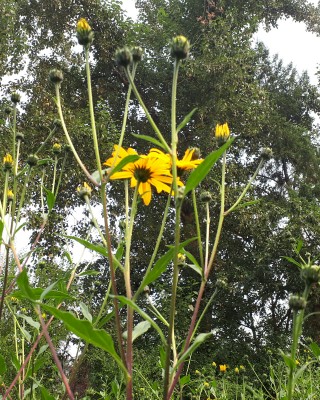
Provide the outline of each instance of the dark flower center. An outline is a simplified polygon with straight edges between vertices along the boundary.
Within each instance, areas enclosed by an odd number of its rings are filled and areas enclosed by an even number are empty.
[[[134,177],[135,177],[137,181],[144,183],[148,181],[148,180],[151,176],[151,172],[150,170],[145,168],[141,168],[137,167],[134,172]]]

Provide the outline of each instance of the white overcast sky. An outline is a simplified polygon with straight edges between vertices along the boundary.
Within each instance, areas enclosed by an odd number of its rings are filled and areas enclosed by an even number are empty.
[[[314,34],[306,31],[306,27],[304,23],[297,23],[289,19],[279,21],[277,29],[266,32],[261,28],[255,38],[255,40],[263,41],[270,52],[271,56],[277,54],[283,60],[286,65],[292,62],[294,66],[298,71],[300,73],[306,70],[309,74],[313,84],[318,84],[315,74],[318,66],[320,66],[320,38]],[[128,16],[134,19],[136,17],[137,13],[134,6],[136,0],[123,0],[124,7],[127,11]],[[315,5],[318,5],[318,0],[308,0]]]

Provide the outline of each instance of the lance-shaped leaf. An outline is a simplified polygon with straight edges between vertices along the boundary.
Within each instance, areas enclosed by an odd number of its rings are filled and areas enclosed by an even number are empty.
[[[151,326],[151,323],[148,321],[140,321],[134,328],[132,334],[132,342],[137,338],[149,330]],[[127,332],[126,330],[123,334],[123,336],[127,341]]]
[[[187,125],[187,124],[191,119],[193,115],[197,109],[198,108],[194,108],[190,113],[185,116],[185,117],[178,126],[177,129],[177,133]]]
[[[189,192],[197,187],[201,181],[205,178],[212,168],[213,166],[230,146],[235,138],[231,138],[223,145],[217,150],[209,154],[202,162],[202,163],[197,166],[197,168],[192,171],[186,183],[184,193],[185,195]]]
[[[77,318],[70,312],[59,310],[46,304],[41,304],[41,308],[45,310],[63,322],[67,328],[69,330],[80,338],[93,345],[100,348],[110,354],[124,372],[127,375],[127,371],[120,358],[116,352],[114,347],[114,343],[112,337],[106,331],[101,329],[97,329],[93,327],[92,323],[87,320],[81,320]]]
[[[212,336],[212,332],[208,333],[202,333],[197,336],[192,343],[186,352],[179,358],[177,363],[176,366],[177,367],[183,362],[190,356],[191,356],[196,349],[198,347],[206,340],[211,336]]]
[[[134,134],[132,133],[133,136],[139,139],[141,139],[150,142],[155,145],[165,150],[166,150],[165,146],[159,141],[156,139],[150,136],[146,135],[138,134]]]

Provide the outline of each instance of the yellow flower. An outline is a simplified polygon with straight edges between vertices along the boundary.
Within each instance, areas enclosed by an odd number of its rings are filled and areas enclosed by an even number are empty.
[[[47,316],[46,313],[42,313],[42,315],[41,315],[43,319],[46,319]]]
[[[218,141],[222,142],[226,142],[230,135],[230,131],[227,122],[223,124],[217,124],[215,130],[215,136]]]
[[[86,19],[82,18],[78,21],[76,31],[79,44],[80,44],[86,47],[87,46],[93,41],[93,33],[91,28]]]
[[[92,30],[90,26],[86,20],[85,18],[82,18],[78,21],[77,26],[77,32],[82,31],[90,31]]]
[[[241,371],[245,371],[246,370],[244,366],[242,365],[240,365],[239,368]]]
[[[54,143],[52,149],[52,150],[54,154],[58,154],[62,151],[61,150],[62,147],[60,143]]]
[[[214,362],[212,362],[212,366],[215,367],[218,365]]]
[[[10,171],[12,169],[13,163],[13,159],[11,155],[12,154],[6,153],[4,157],[3,158],[3,167],[5,171]]]
[[[298,367],[300,365],[300,361],[296,359],[295,362]]]
[[[199,370],[195,370],[195,374],[197,375],[201,375],[201,372]]]
[[[198,149],[192,148],[194,149],[187,149],[182,159],[177,159],[176,163],[178,171],[178,175],[179,175],[184,171],[195,169],[203,160],[196,157],[196,151]],[[172,161],[171,156],[168,154],[163,153],[160,149],[152,148],[149,153],[148,156],[152,157],[156,157],[170,163],[170,167],[171,169]]]
[[[239,375],[240,371],[238,367],[237,366],[234,370],[237,375],[238,373]]]
[[[172,176],[170,170],[170,165],[168,161],[155,157],[142,155],[137,161],[126,164],[122,169],[122,170],[113,174],[110,179],[131,179],[131,187],[136,187],[138,184],[138,191],[145,205],[149,205],[152,197],[151,186],[155,187],[158,193],[164,191],[168,193],[171,193]],[[104,165],[110,166],[114,164],[116,165],[124,158],[129,155],[137,155],[136,151],[130,148],[127,150],[115,146],[115,150],[112,157],[107,160]],[[182,182],[178,181],[178,185],[182,186]],[[117,151],[119,156],[116,158]]]
[[[14,195],[12,191],[13,190],[8,189],[7,192],[7,198],[9,202],[12,201],[13,201],[14,197]]]
[[[225,373],[227,368],[227,365],[225,364],[223,365],[219,365],[219,369],[221,373],[222,372]]]
[[[205,386],[203,387],[208,387],[211,385],[209,383],[205,381],[203,385]]]

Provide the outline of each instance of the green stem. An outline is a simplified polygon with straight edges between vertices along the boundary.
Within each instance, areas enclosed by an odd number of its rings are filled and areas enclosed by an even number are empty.
[[[167,218],[169,210],[169,208],[171,200],[171,196],[169,193],[167,200],[166,206],[165,208],[161,226],[159,232],[155,246],[154,250],[147,268],[146,272],[144,276],[146,277],[150,271],[152,267],[156,257],[157,256],[159,247],[163,236],[165,225]],[[139,295],[143,290],[145,286],[144,283],[144,279],[143,279],[141,284],[137,290],[133,297],[133,302],[134,300],[135,302]]]
[[[133,91],[137,99],[144,111],[148,120],[157,136],[167,152],[171,154],[171,150],[160,131],[150,114],[139,93],[134,83],[132,73],[131,75],[130,71],[128,67],[125,71]]]
[[[85,49],[86,68],[87,84],[88,90],[89,106],[91,125],[95,155],[96,161],[97,170],[99,171],[100,182],[102,182],[102,170],[100,157],[98,141],[97,136],[95,120],[93,102],[92,94],[91,77],[90,71],[89,56],[89,49],[88,45]]]
[[[99,186],[99,185],[96,181],[91,175],[81,160],[74,146],[70,136],[67,129],[64,119],[62,111],[60,96],[60,85],[56,83],[55,87],[56,93],[56,102],[58,110],[59,116],[64,133],[66,137],[68,143],[77,162],[84,173],[90,182],[92,182],[95,186]]]
[[[41,152],[41,151],[44,147],[50,138],[52,137],[56,130],[56,127],[54,127],[49,133],[48,135],[41,145],[35,153],[35,155],[36,155]]]
[[[197,236],[198,245],[200,262],[200,263],[203,269],[204,266],[204,261],[202,245],[201,232],[200,227],[198,210],[197,205],[196,194],[194,188],[192,191],[192,197],[194,213],[196,226]]]
[[[171,147],[172,167],[173,185],[175,200],[175,221],[174,244],[173,267],[173,279],[171,293],[170,313],[169,320],[168,338],[166,348],[166,358],[165,367],[163,399],[166,400],[170,383],[171,348],[174,340],[174,336],[175,316],[176,308],[177,290],[179,274],[178,257],[180,241],[180,228],[181,208],[182,200],[178,192],[177,159],[177,150],[178,138],[176,126],[176,103],[177,85],[179,66],[179,62],[177,59],[174,64],[174,68],[172,85],[171,108],[171,136],[172,140]]]
[[[263,160],[262,158],[255,172],[250,179],[248,183],[239,197],[235,203],[226,211],[224,215],[226,216],[232,212],[239,204],[251,186],[252,183],[255,179],[258,173],[262,167],[265,162],[264,158]]]

